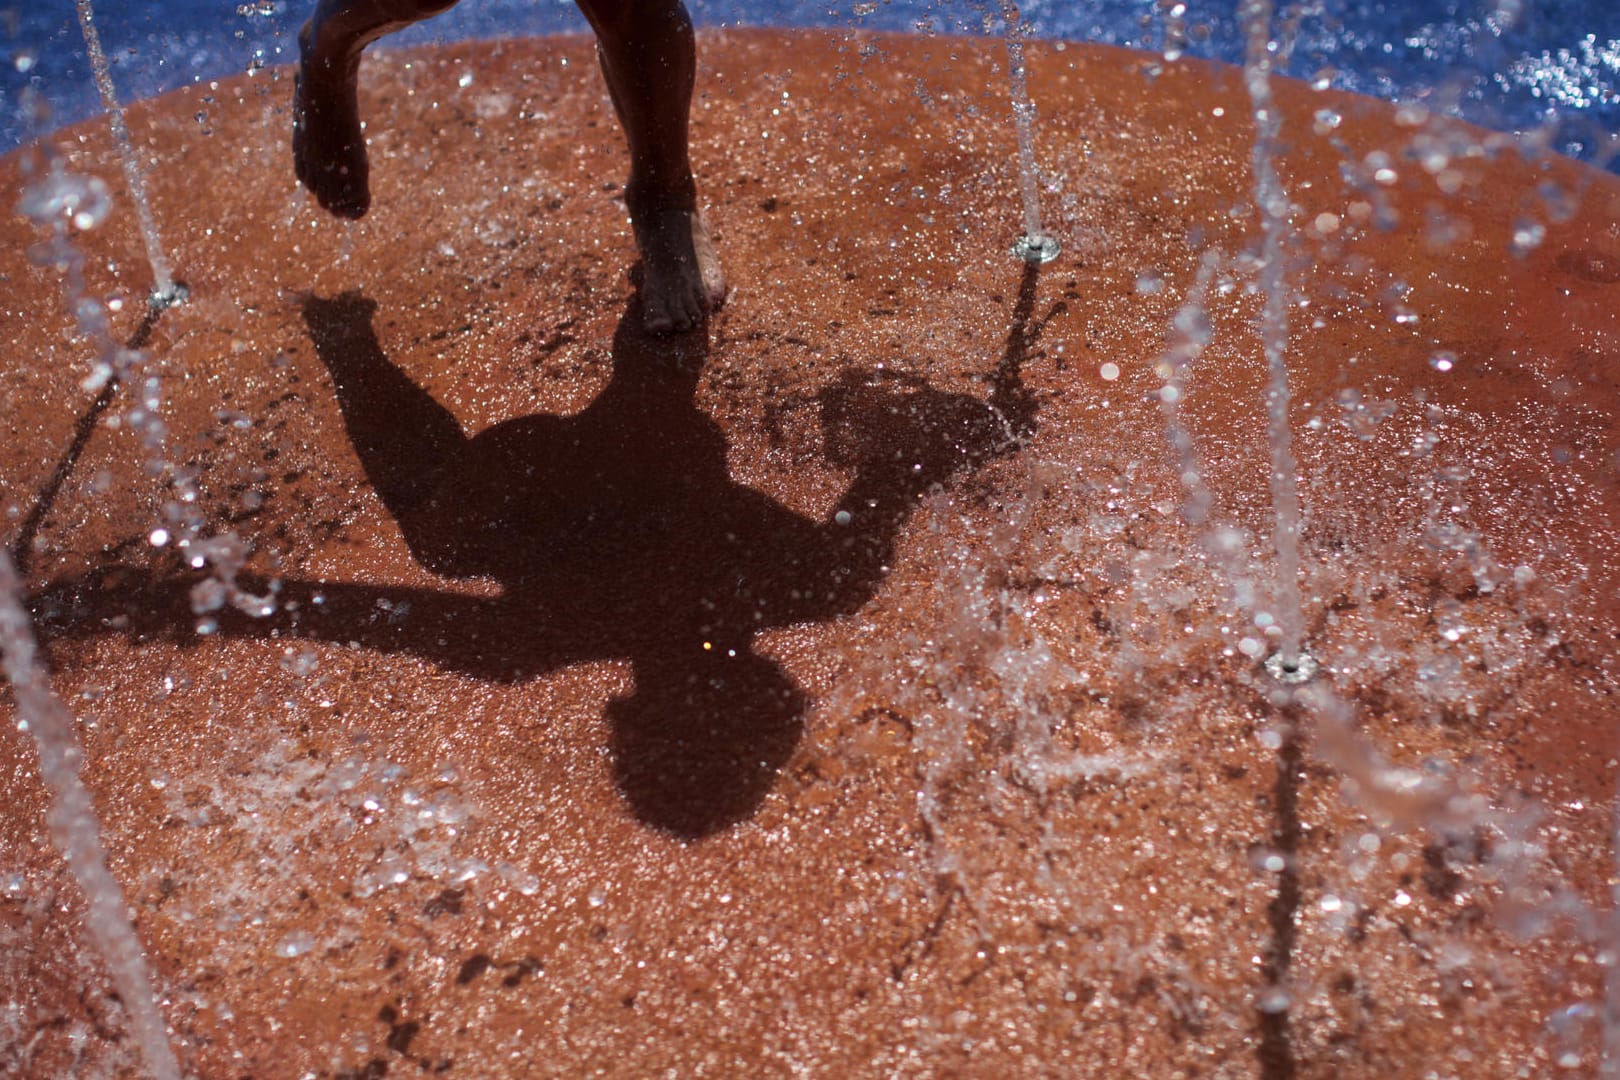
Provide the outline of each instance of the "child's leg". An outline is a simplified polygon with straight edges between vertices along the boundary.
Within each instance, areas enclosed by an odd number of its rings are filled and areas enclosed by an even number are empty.
[[[295,83],[293,149],[297,177],[328,210],[342,217],[361,217],[369,207],[368,164],[357,104],[357,73],[363,48],[382,36],[449,9],[457,0],[319,0],[315,12],[300,32],[300,64]]]
[[[643,263],[644,318],[648,329],[657,332],[688,329],[724,300],[726,285],[710,235],[697,209],[696,190],[688,152],[688,116],[695,72],[695,44],[690,20],[680,0],[576,0],[597,34],[602,69],[629,145],[632,169],[625,193]]]

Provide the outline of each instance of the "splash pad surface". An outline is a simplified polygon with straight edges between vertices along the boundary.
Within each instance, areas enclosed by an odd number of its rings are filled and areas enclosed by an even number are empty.
[[[1582,911],[1603,912],[1613,785],[1618,184],[1572,163],[1471,151],[1483,134],[1409,110],[1280,83],[1299,306],[1289,347],[1304,503],[1308,640],[1369,742],[1478,796],[1478,829],[1438,839],[1368,792],[1349,798],[1304,715],[1258,669],[1264,633],[1229,613],[1230,580],[1179,516],[1185,497],[1164,432],[1161,361],[1205,250],[1223,253],[1206,301],[1211,334],[1180,405],[1234,560],[1265,592],[1269,525],[1246,98],[1239,73],[1097,48],[1029,46],[1056,261],[1031,272],[1007,254],[1019,226],[1013,141],[995,43],[758,33],[705,36],[693,151],[735,293],[704,339],[650,340],[636,331],[619,136],[584,39],[467,45],[367,61],[375,210],[346,228],[292,193],[284,94],[229,79],[131,109],[174,261],[192,296],[151,328],[177,460],[195,468],[210,522],[254,548],[244,580],[280,583],[279,612],[262,620],[193,603],[191,576],[148,540],[165,495],[113,407],[96,419],[55,273],[25,263],[33,227],[10,218],[1,256],[15,357],[4,379],[7,503],[21,529],[81,427],[91,433],[28,546],[34,612],[62,694],[76,710],[106,842],[146,943],[182,1063],[194,1075],[353,1074],[420,1066],[460,1076],[608,1070],[1267,1075],[1376,1075],[1419,1061],[1475,1076],[1514,1076],[1526,1061],[1594,1068],[1603,975]],[[75,923],[26,740],[5,727],[3,956],[12,1060],[26,1074],[129,1066],[135,1059]],[[121,337],[135,333],[145,286],[133,220],[121,214],[82,238],[90,296],[123,296]],[[99,129],[56,135],[69,166],[116,182],[117,164]],[[1347,188],[1332,139],[1391,175]],[[1545,233],[1520,256],[1506,254],[1528,214]],[[1569,212],[1535,219],[1551,183]]]

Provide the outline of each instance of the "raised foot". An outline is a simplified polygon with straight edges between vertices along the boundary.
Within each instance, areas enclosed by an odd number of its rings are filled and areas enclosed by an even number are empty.
[[[300,37],[301,60],[295,80],[292,148],[297,178],[329,212],[344,218],[359,218],[367,212],[370,200],[369,169],[357,101],[358,63],[324,61],[310,47],[310,29],[307,23]]]
[[[705,314],[719,308],[725,299],[727,287],[712,237],[700,213],[682,209],[666,209],[638,215],[634,227],[643,265],[643,319],[646,330],[657,335],[689,330],[701,322]]]

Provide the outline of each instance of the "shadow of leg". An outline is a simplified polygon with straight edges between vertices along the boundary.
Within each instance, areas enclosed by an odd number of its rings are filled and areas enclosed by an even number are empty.
[[[371,323],[379,305],[355,291],[328,300],[310,295],[303,303],[303,314],[318,356],[331,374],[348,434],[368,479],[392,515],[400,521],[429,493],[438,474],[464,449],[467,441],[456,418],[386,358]]]

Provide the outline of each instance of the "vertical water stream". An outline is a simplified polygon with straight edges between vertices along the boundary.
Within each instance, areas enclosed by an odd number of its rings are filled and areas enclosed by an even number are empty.
[[[1043,229],[1039,200],[1039,173],[1035,160],[1033,139],[1035,108],[1029,95],[1024,50],[1028,29],[1014,0],[1002,0],[1009,83],[1018,150],[1024,231],[1013,246],[1013,253],[1027,263],[1038,265],[1053,261],[1062,251],[1058,241]]]
[[[140,941],[135,931],[119,885],[108,869],[97,816],[78,769],[82,755],[77,742],[74,719],[54,692],[39,659],[29,617],[21,602],[22,590],[9,551],[0,545],[0,652],[15,696],[20,726],[27,729],[37,747],[42,778],[51,794],[48,829],[87,901],[86,925],[130,1019],[131,1030],[151,1074],[159,1080],[178,1080],[181,1074],[158,1006]]]
[[[1276,586],[1274,619],[1282,634],[1271,668],[1280,679],[1293,680],[1309,673],[1303,650],[1304,629],[1300,583],[1299,535],[1301,515],[1288,414],[1290,398],[1286,361],[1290,293],[1284,244],[1288,231],[1288,197],[1274,169],[1282,120],[1270,86],[1275,47],[1270,34],[1273,11],[1271,0],[1241,0],[1237,11],[1246,37],[1245,82],[1252,103],[1255,131],[1252,154],[1256,205],[1262,224],[1260,284],[1265,299],[1260,333],[1270,378],[1266,398],[1271,459],[1270,482],[1275,518]]]
[[[93,69],[95,82],[119,152],[125,178],[135,210],[154,279],[150,300],[154,306],[164,307],[184,299],[184,290],[175,281],[164,249],[146,191],[144,171],[136,156],[123,111],[111,78],[110,65],[101,44],[90,0],[75,0],[77,15]]]

